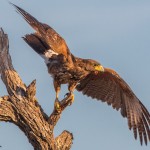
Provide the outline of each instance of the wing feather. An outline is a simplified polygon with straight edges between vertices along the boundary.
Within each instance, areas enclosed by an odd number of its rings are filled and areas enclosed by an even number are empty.
[[[91,73],[81,81],[77,87],[77,90],[82,92],[86,95],[101,101],[103,102],[107,102],[107,104],[112,106],[115,109],[120,111],[123,117],[126,117],[128,121],[128,125],[129,129],[133,129],[133,133],[136,140],[137,139],[137,135],[139,135],[141,145],[144,141],[146,145],[148,140],[150,141],[150,115],[148,111],[138,98],[136,96],[126,82],[113,70],[106,68],[105,67],[105,71],[106,72],[97,74]]]

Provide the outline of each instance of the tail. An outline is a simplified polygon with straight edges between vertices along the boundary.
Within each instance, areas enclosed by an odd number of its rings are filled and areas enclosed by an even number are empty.
[[[44,59],[46,64],[49,64],[50,63],[50,59],[55,57],[55,56],[59,54],[55,52],[54,52],[48,44],[39,36],[35,33],[36,34],[28,34],[23,37],[24,41],[37,53]]]
[[[47,51],[50,49],[51,49],[49,45],[45,42],[44,43],[44,39],[43,41],[42,38],[35,34],[28,34],[23,37],[23,38],[26,43],[37,53],[40,55],[44,55],[46,52]]]

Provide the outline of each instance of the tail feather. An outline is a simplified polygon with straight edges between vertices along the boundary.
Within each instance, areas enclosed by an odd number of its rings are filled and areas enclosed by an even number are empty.
[[[28,34],[23,37],[24,41],[37,53],[44,59],[46,64],[49,64],[50,63],[50,59],[55,57],[55,56],[59,54],[55,52],[54,52],[48,44],[39,36],[35,33],[36,34]]]
[[[23,37],[23,38],[26,43],[31,47],[32,47],[32,49],[36,52],[41,55],[42,54],[43,54],[50,49],[51,49],[49,45],[45,42],[42,40],[43,39],[38,36],[39,35],[33,34],[28,35],[30,34],[28,34]]]

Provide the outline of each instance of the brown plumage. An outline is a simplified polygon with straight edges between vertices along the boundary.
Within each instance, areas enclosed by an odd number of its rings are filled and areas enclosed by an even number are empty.
[[[49,26],[40,22],[28,13],[16,5],[12,4],[24,18],[34,29],[36,32],[32,34],[25,35],[24,39],[29,46],[41,56],[45,59],[45,62],[48,68],[48,72],[52,75],[54,82],[54,87],[56,91],[56,99],[58,99],[58,92],[59,94],[61,84],[68,84],[68,88],[71,93],[76,89],[86,95],[101,101],[103,102],[107,102],[107,104],[112,106],[115,110],[120,110],[122,116],[127,118],[128,122],[129,129],[133,129],[135,139],[137,139],[137,135],[139,135],[140,141],[142,145],[144,139],[146,145],[150,139],[150,115],[148,111],[138,98],[136,96],[131,89],[123,79],[113,70],[107,68],[103,68],[101,64],[96,61],[89,59],[84,59],[76,57],[71,53],[64,39],[53,29]]]

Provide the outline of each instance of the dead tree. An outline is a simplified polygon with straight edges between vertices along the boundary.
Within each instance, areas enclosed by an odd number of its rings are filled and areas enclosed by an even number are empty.
[[[55,138],[53,133],[55,125],[56,125],[64,109],[70,104],[70,100],[69,96],[63,99],[58,106],[55,102],[54,106],[54,110],[50,116],[46,115],[43,110],[37,101],[36,96],[36,82],[35,80],[28,86],[25,85],[18,74],[13,67],[11,57],[9,53],[9,43],[7,34],[4,33],[2,29],[0,29],[0,72],[1,78],[6,87],[8,92],[7,96],[0,97],[0,121],[4,121],[12,123],[16,125],[23,131],[34,148],[36,150],[69,150],[71,147],[73,139],[73,134],[68,131],[63,131],[59,136]]]

